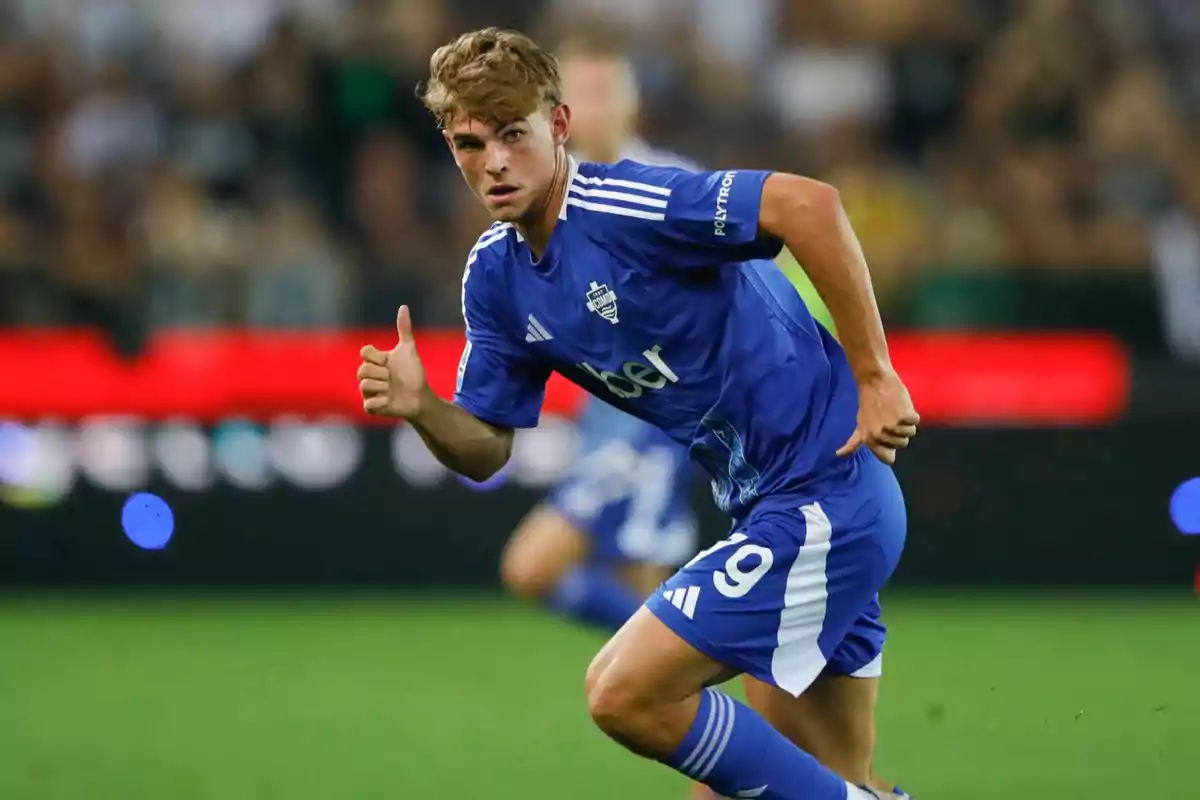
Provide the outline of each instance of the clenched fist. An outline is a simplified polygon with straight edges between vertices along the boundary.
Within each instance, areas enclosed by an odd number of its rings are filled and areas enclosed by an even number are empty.
[[[429,404],[433,396],[426,382],[425,372],[414,343],[410,312],[408,306],[400,306],[397,315],[398,342],[390,352],[384,352],[370,345],[363,347],[361,351],[362,363],[358,370],[359,386],[364,410],[371,415],[395,417],[410,420],[419,415]]]

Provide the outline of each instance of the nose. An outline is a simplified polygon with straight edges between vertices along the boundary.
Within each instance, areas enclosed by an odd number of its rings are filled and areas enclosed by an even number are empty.
[[[488,173],[494,176],[502,175],[507,170],[509,157],[508,149],[500,143],[494,142],[488,143],[486,163],[485,167]]]

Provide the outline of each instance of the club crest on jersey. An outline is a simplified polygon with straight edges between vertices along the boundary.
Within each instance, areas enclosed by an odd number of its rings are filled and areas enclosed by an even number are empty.
[[[614,324],[619,323],[617,300],[617,296],[606,284],[602,284],[592,281],[586,296],[588,309],[597,313],[605,319]]]

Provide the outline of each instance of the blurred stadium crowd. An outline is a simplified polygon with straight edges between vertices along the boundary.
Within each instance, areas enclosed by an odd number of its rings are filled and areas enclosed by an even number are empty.
[[[487,221],[461,185],[435,127],[413,94],[433,48],[459,31],[487,24],[518,26],[549,43],[574,30],[602,25],[626,37],[643,85],[645,136],[715,167],[772,167],[823,177],[838,185],[871,260],[884,313],[893,325],[1103,326],[1144,348],[1200,357],[1200,6],[1186,0],[504,0],[0,0],[0,324],[99,323],[127,343],[162,325],[328,326],[390,323],[399,300],[412,304],[418,324],[459,324],[460,264]]]

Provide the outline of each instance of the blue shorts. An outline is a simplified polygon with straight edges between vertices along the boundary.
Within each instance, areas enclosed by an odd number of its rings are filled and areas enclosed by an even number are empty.
[[[594,400],[582,418],[583,452],[563,482],[552,491],[546,503],[592,539],[592,559],[603,562],[629,561],[675,567],[694,555],[697,548],[697,524],[690,504],[695,472],[685,448],[668,438],[662,431],[609,407],[597,408]]]
[[[879,677],[886,629],[881,620],[878,593],[897,566],[906,536],[906,515],[902,493],[891,469],[865,449],[855,455],[856,466],[849,480],[815,500],[792,506],[765,497],[735,529],[731,536],[690,561],[647,600],[647,607],[679,636],[716,661],[799,696],[823,671],[860,677]]]

